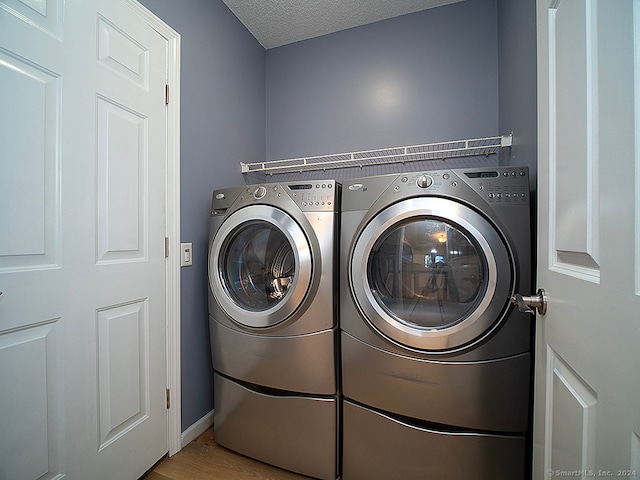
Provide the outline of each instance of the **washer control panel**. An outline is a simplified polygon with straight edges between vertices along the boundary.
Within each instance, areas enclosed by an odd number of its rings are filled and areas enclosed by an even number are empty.
[[[336,203],[338,198],[336,192],[337,188],[335,180],[324,180],[322,181],[317,181],[301,183],[287,183],[282,185],[287,191],[289,195],[303,211],[335,210],[337,206]]]
[[[333,180],[322,180],[324,181],[270,183],[250,185],[217,190],[213,192],[211,215],[224,215],[228,209],[234,205],[238,207],[262,203],[285,208],[292,201],[303,211],[325,211],[336,212],[339,206],[341,189],[341,184]]]

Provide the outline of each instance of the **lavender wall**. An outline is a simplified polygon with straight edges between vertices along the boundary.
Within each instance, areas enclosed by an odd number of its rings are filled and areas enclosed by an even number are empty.
[[[514,132],[514,145],[505,163],[509,165],[529,166],[532,189],[536,190],[537,162],[537,113],[536,32],[536,3],[528,0],[498,0],[499,48],[499,122],[501,133]]]
[[[207,311],[207,273],[208,223],[212,190],[244,182],[239,166],[239,161],[255,161],[264,158],[265,138],[264,121],[265,50],[220,0],[140,0],[143,4],[181,35],[181,240],[193,243],[193,266],[181,268],[182,427],[183,431],[213,409],[213,385]]]
[[[266,93],[267,97],[266,124],[266,159],[270,160],[478,137],[498,135],[498,33],[496,0],[468,0],[462,2],[384,21],[273,49],[267,51]]]
[[[194,266],[182,269],[182,421],[183,431],[213,408],[211,368],[207,319],[207,280],[206,263],[208,210],[212,189],[266,180],[256,174],[241,176],[238,162],[267,160],[486,136],[514,132],[515,145],[506,158],[447,160],[449,166],[491,163],[528,165],[535,171],[535,3],[528,0],[469,0],[265,51],[220,0],[140,0],[146,6],[182,35],[181,240],[194,243]],[[387,171],[366,170],[349,172],[334,170],[304,174],[304,178],[345,178]],[[289,179],[278,175],[267,180]]]
[[[536,2],[528,0],[498,0],[499,50],[499,121],[501,132],[514,132],[513,146],[510,150],[509,155],[502,163],[506,165],[528,166],[530,173],[530,184],[532,189],[531,240],[533,245],[531,263],[535,267],[536,263],[536,244],[537,228],[536,224],[537,172],[537,99]],[[532,429],[528,430],[529,452],[532,444]],[[527,464],[527,479],[531,474],[531,457]],[[532,285],[536,285],[535,278],[536,269],[532,268]],[[531,328],[535,329],[535,321]],[[532,410],[529,418],[533,418]],[[533,332],[531,338],[535,339]]]

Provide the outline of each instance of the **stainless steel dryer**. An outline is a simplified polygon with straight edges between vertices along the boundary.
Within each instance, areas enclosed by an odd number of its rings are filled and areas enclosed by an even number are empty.
[[[518,480],[526,476],[531,376],[531,320],[509,304],[509,297],[517,291],[531,290],[529,184],[527,168],[475,168],[397,174],[351,180],[343,186],[340,265],[342,286],[340,306],[343,404],[343,480],[363,479]]]
[[[216,442],[245,455],[279,467],[316,478],[335,479],[337,475],[338,449],[338,412],[336,347],[337,339],[337,303],[334,298],[337,231],[340,185],[333,181],[277,183],[230,188],[213,192],[210,228],[209,259],[209,320],[214,371],[214,423]]]

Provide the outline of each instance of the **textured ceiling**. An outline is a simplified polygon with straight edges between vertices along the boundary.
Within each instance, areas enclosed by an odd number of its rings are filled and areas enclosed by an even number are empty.
[[[463,0],[222,0],[264,47],[268,49],[303,40],[402,15],[457,2]]]

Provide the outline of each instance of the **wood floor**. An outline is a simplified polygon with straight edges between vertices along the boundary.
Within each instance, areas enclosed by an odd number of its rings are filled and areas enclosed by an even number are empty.
[[[147,480],[241,480],[247,479],[256,480],[304,480],[309,478],[262,463],[235,453],[215,443],[213,429],[209,429],[199,437],[173,456],[162,460],[149,472],[142,479]]]

